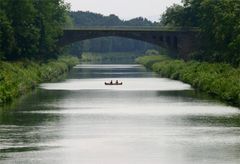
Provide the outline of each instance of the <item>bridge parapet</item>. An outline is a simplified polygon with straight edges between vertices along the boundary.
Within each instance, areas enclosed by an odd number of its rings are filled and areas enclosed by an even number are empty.
[[[101,31],[107,30],[108,31],[154,31],[177,32],[200,32],[200,29],[196,27],[175,27],[157,26],[80,26],[82,27],[64,28],[64,30],[88,31],[88,30]]]

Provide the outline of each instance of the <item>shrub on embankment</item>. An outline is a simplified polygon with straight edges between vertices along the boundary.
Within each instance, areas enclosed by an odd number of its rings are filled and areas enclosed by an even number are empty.
[[[18,97],[35,88],[39,83],[43,82],[50,81],[69,71],[72,67],[78,63],[78,59],[74,57],[66,56],[62,56],[55,60],[51,60],[45,63],[34,62],[32,61],[27,60],[10,63],[11,62],[6,62],[0,61],[0,104],[2,104],[10,101],[17,97]]]
[[[191,85],[194,88],[198,90],[203,91],[227,103],[235,106],[240,107],[240,69],[234,68],[228,64],[224,64],[218,63],[212,64],[204,62],[190,61],[186,62],[182,60],[177,60],[171,59],[165,56],[145,56],[136,59],[136,62],[145,66],[165,77],[171,78],[176,80],[180,80]]]

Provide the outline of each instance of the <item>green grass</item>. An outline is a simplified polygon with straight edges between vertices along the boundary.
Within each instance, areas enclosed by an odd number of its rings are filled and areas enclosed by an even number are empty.
[[[40,63],[27,60],[24,61],[12,62],[13,63],[0,61],[0,104],[1,104],[12,101],[13,99],[25,94],[26,93],[34,89],[39,83],[43,82],[50,81],[57,78],[64,73],[69,71],[72,67],[78,63],[78,59],[74,57],[66,56],[62,56],[58,58],[60,59],[48,61],[47,63]]]
[[[212,64],[205,62],[190,61],[186,62],[182,60],[175,60],[165,56],[158,56],[147,56],[136,58],[136,62],[145,66],[165,77],[171,78],[173,79],[182,81],[189,84],[194,88],[201,91],[205,92],[231,105],[235,106],[240,107],[240,69],[234,68],[228,64],[224,64],[218,63]]]

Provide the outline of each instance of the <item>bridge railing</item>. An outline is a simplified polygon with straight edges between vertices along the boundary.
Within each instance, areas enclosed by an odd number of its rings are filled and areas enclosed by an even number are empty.
[[[176,27],[158,26],[80,26],[82,27],[65,28],[63,29],[66,30],[80,30],[82,31],[87,30],[102,31],[106,30],[111,31],[111,30],[116,31],[116,30],[121,31],[154,31],[197,31],[195,32],[200,31],[200,29],[196,27]]]

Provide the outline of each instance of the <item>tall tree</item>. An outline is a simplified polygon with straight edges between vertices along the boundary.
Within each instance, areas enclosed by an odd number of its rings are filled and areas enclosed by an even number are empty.
[[[64,4],[64,0],[2,0],[0,4],[0,58],[4,58],[10,60],[15,60],[21,58],[47,58],[56,56],[58,50],[56,46],[57,41],[62,32],[62,28],[64,25],[66,19],[68,6]]]
[[[8,52],[6,58],[10,59],[14,59],[24,57],[28,57],[32,54],[36,53],[37,52],[38,40],[39,36],[38,34],[38,30],[39,29],[34,26],[34,18],[36,14],[36,10],[35,10],[33,5],[33,1],[29,0],[20,0],[22,1],[14,0],[6,0],[4,4],[5,4],[5,6],[1,6],[3,11],[5,12],[6,16],[11,24],[11,27],[13,30],[15,41],[15,45],[14,49],[12,46],[12,51],[10,54],[8,50]]]
[[[34,5],[38,13],[38,14],[35,19],[36,23],[40,30],[39,45],[39,53],[38,51],[39,56],[48,57],[53,57],[57,55],[58,50],[56,46],[56,41],[57,43],[58,38],[62,33],[62,28],[64,25],[67,12],[68,6],[65,5],[63,0],[34,0]]]
[[[0,59],[6,58],[10,53],[11,55],[16,47],[16,45],[15,41],[13,27],[12,29],[11,24],[4,11],[2,10],[0,10]]]

